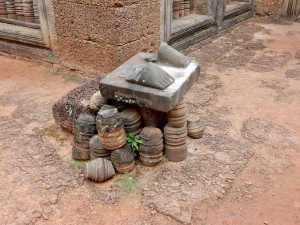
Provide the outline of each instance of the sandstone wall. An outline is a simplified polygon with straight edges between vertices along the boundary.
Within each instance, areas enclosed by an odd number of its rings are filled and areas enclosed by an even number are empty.
[[[282,4],[283,0],[255,0],[255,4],[257,5],[257,9],[256,13],[257,15],[266,16],[272,15],[275,16],[279,16],[281,12]]]
[[[109,73],[135,54],[141,51],[153,52],[157,51],[160,41],[159,37],[160,19],[160,7],[159,0],[53,0],[53,4],[55,16],[55,23],[57,35],[57,51],[60,56],[62,64],[75,69],[95,70],[105,74]]]

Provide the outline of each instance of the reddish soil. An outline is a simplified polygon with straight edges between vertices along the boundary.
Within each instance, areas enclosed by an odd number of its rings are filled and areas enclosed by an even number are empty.
[[[180,224],[300,224],[300,125],[300,56],[300,23],[260,22],[249,20],[203,44],[190,47],[183,52],[201,64],[201,77],[193,86],[186,95],[189,113],[199,115],[206,125],[205,136],[199,140],[188,138],[189,156],[184,162],[174,163],[165,160],[153,168],[144,167],[138,162],[135,170],[129,175],[117,175],[110,181],[100,184],[84,180],[80,163],[71,160],[72,135],[55,125],[51,110],[53,103],[66,93],[83,82],[80,78],[63,71],[28,62],[22,61],[6,56],[0,56],[0,179],[0,217],[3,224]],[[132,192],[126,193],[124,181],[129,178],[134,181]]]

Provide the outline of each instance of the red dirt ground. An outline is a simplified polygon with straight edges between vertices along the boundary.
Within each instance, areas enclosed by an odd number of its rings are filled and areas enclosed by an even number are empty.
[[[205,135],[202,140],[188,139],[189,154],[188,159],[180,163],[163,162],[155,168],[147,168],[138,164],[134,172],[129,175],[138,183],[131,194],[122,193],[122,180],[125,176],[117,176],[102,185],[84,180],[82,170],[71,158],[72,135],[56,126],[52,117],[51,107],[61,96],[82,83],[81,79],[68,73],[33,63],[19,60],[4,55],[0,56],[0,172],[0,212],[1,224],[163,224],[256,224],[287,225],[300,224],[300,41],[300,23],[257,22],[253,20],[249,20],[200,47],[196,45],[183,52],[201,64],[201,77],[186,95],[189,112],[200,116],[206,125]]]

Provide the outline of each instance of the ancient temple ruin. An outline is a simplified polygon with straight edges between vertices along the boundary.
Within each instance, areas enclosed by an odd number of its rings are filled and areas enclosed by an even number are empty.
[[[139,52],[157,52],[160,43],[165,42],[176,49],[181,50],[240,22],[253,16],[257,6],[261,14],[266,11],[266,15],[277,14],[292,19],[299,17],[300,5],[299,0],[285,0],[274,8],[273,0],[256,1],[250,0],[171,0],[139,1],[133,0],[127,1],[123,0],[117,1],[72,1],[62,0],[58,1],[48,0],[0,0],[0,52],[20,56],[26,58],[63,66],[72,70],[82,71],[91,77],[95,77],[99,74],[106,75],[118,67],[130,58]]]

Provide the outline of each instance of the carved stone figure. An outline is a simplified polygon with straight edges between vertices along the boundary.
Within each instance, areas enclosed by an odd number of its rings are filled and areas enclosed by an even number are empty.
[[[172,66],[178,68],[186,68],[189,64],[192,61],[189,59],[181,53],[176,50],[168,45],[167,43],[163,42],[160,46],[158,52],[158,62],[159,64]]]
[[[198,79],[200,71],[200,65],[195,61],[188,58],[173,48],[167,45],[167,43],[162,43],[159,48],[158,54],[144,53],[139,53],[130,59],[110,74],[101,80],[99,84],[101,95],[105,98],[128,104],[136,104],[140,107],[155,110],[162,112],[167,112],[174,108],[174,107],[193,84]]]
[[[155,64],[151,62],[146,63],[148,64],[138,66],[134,71],[133,73],[129,75],[126,79],[129,82],[137,84],[144,86],[156,88],[162,90],[166,88],[170,85],[175,81],[175,78],[173,77],[165,71]]]

